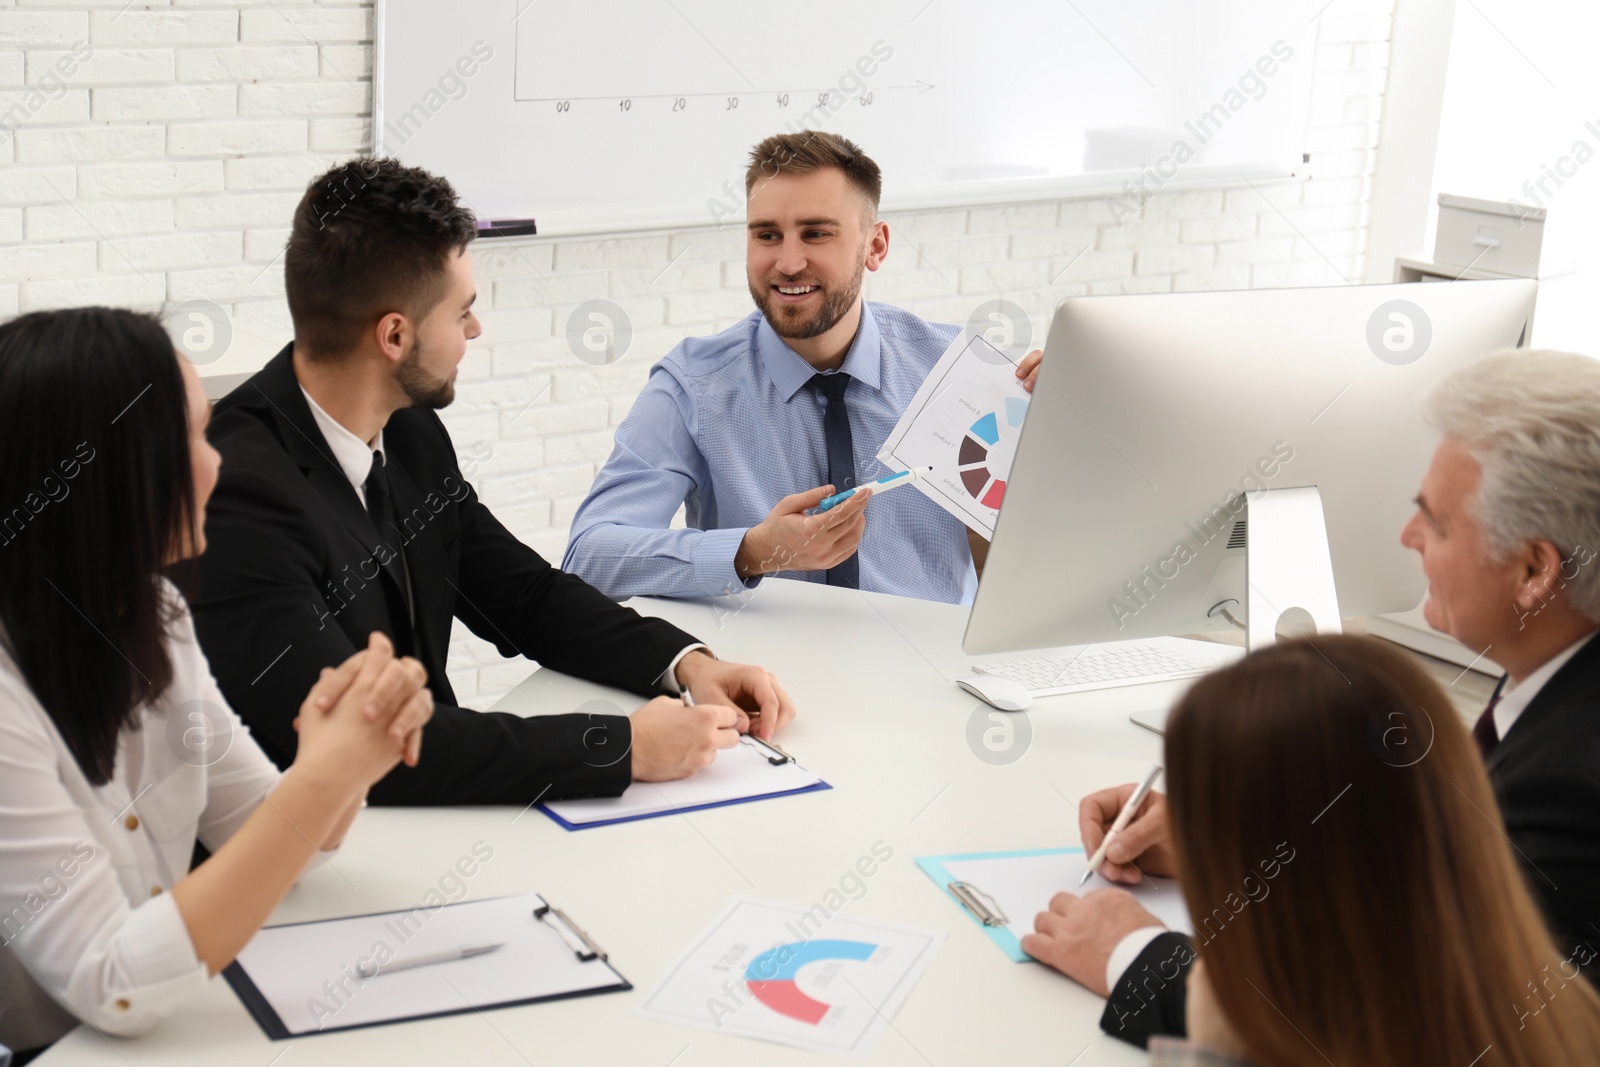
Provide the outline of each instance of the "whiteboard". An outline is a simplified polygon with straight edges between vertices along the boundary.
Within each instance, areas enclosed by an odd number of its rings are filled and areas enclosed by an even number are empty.
[[[378,0],[375,34],[374,149],[449,178],[479,218],[536,217],[540,232],[559,235],[743,221],[743,172],[751,145],[784,130],[826,129],[855,139],[883,168],[885,210],[1116,193],[1130,205],[1159,189],[1293,173],[1305,151],[1315,50],[1315,6],[1295,0],[813,0],[797,5],[708,0]]]

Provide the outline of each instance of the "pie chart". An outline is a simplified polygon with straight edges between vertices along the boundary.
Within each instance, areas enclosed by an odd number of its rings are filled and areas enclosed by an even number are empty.
[[[781,1015],[812,1025],[819,1024],[832,1006],[803,993],[794,979],[799,970],[811,963],[833,959],[860,961],[868,960],[879,946],[865,942],[841,940],[813,940],[776,946],[751,960],[747,966],[745,982],[754,998]]]
[[[957,459],[957,470],[965,490],[983,506],[997,510],[1001,505],[1018,436],[1028,408],[1027,398],[1006,397],[1003,410],[986,412],[971,424],[960,444]]]

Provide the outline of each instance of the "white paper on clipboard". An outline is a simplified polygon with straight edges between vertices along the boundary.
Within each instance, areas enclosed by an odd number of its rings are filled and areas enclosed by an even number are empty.
[[[876,457],[893,470],[932,466],[933,472],[914,483],[914,487],[980,535],[991,538],[1008,479],[1018,437],[1028,408],[1029,395],[1016,375],[1016,362],[977,333],[964,330],[950,345],[920,387]]]

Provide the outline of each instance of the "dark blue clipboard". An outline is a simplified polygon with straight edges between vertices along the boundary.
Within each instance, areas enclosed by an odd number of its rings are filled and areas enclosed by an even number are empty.
[[[618,979],[615,984],[487,1004],[471,1005],[414,1015],[343,1025],[334,1025],[298,1033],[290,1031],[240,963],[235,959],[221,974],[270,1041],[280,1041],[342,1031],[356,1030],[407,1022],[618,992],[631,991],[634,987],[606,958],[592,960],[604,966]],[[296,923],[274,924],[278,926],[306,926],[387,915],[407,915],[412,909],[399,909]]]
[[[763,801],[776,798],[833,789],[831,785],[823,780],[810,785],[789,790],[677,808],[673,808],[658,812],[630,815],[579,824],[571,823],[541,803],[535,806],[553,821],[568,831],[577,831],[721,807]]]

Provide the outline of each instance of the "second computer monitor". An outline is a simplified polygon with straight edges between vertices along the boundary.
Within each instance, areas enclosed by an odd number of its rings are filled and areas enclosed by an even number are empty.
[[[1345,617],[1407,610],[1419,603],[1426,588],[1418,561],[1397,542],[1436,441],[1421,419],[1422,399],[1435,382],[1488,351],[1525,344],[1537,289],[1532,280],[1487,281],[1069,298],[1058,307],[964,641],[968,653],[987,653],[1198,632],[1232,625],[1217,607],[1232,601],[1236,619],[1246,601],[1247,495],[1262,490],[1315,486],[1320,493],[1339,605]]]

